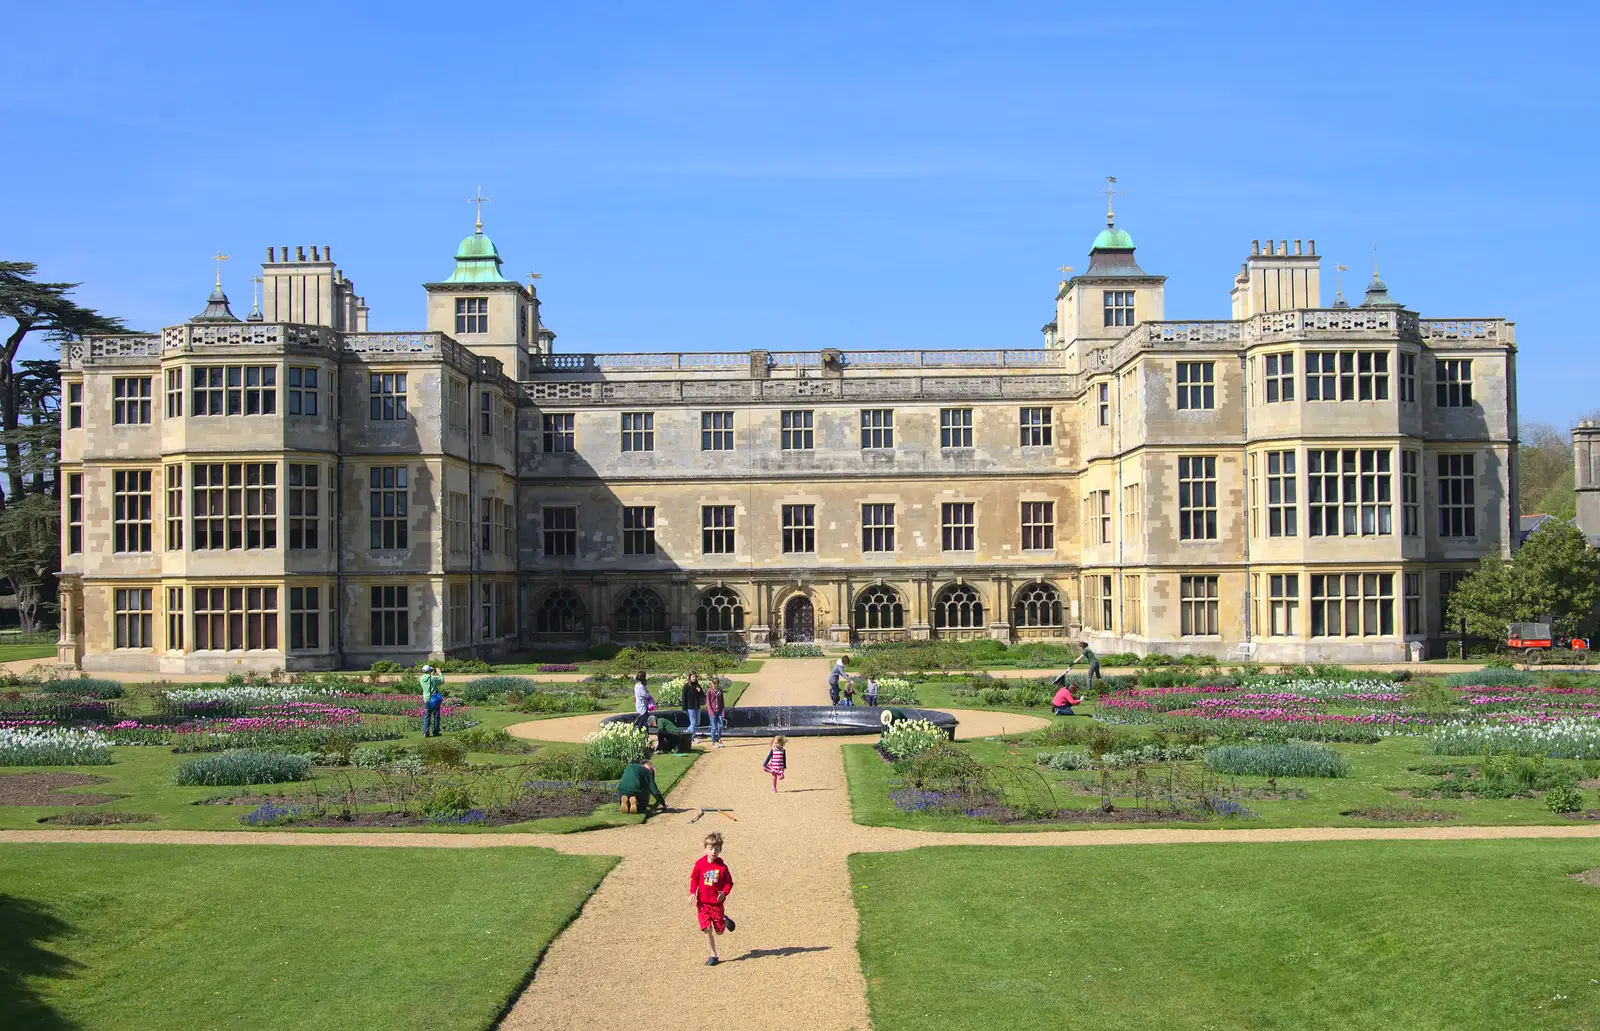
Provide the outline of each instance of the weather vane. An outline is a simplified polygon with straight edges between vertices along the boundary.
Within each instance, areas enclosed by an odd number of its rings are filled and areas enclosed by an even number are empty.
[[[230,256],[219,251],[213,257],[217,264],[216,279],[216,285],[219,289],[221,285],[220,281],[222,262],[228,260]]]
[[[475,197],[471,199],[476,205],[476,216],[475,227],[477,231],[481,232],[483,226],[481,218],[481,204],[490,200],[482,195],[481,185],[476,188]]]
[[[1107,175],[1106,179],[1108,184],[1107,188],[1098,192],[1106,195],[1108,200],[1107,217],[1107,225],[1109,229],[1114,226],[1114,213],[1113,208],[1114,196],[1126,192],[1114,190],[1114,186],[1118,181],[1116,177]]]
[[[1063,274],[1063,282],[1070,278],[1070,274],[1074,271],[1074,266],[1058,266],[1058,271]]]

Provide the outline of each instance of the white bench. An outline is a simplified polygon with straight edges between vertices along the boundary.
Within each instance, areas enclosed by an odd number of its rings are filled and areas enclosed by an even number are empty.
[[[1225,661],[1253,661],[1256,653],[1256,645],[1252,642],[1240,644],[1225,655]]]
[[[724,632],[722,633],[708,633],[703,636],[703,643],[708,647],[719,647],[726,650],[730,644],[730,635]]]

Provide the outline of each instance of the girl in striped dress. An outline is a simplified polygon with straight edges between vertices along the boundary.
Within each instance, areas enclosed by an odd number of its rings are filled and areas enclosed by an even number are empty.
[[[785,737],[778,736],[773,739],[771,748],[763,764],[763,768],[772,775],[772,792],[778,792],[778,782],[784,777],[786,769]]]

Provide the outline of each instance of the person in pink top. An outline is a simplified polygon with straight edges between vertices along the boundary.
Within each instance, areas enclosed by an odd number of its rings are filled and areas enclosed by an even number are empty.
[[[1074,696],[1069,684],[1063,683],[1052,700],[1053,712],[1058,715],[1075,716],[1072,706],[1083,703],[1083,698]]]
[[[763,764],[763,768],[772,775],[772,791],[777,793],[779,781],[784,778],[786,770],[786,737],[778,736],[773,739],[771,748]]]

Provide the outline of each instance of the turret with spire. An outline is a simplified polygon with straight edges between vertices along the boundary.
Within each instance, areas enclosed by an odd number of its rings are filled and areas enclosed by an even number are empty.
[[[1389,296],[1387,285],[1380,279],[1379,272],[1376,243],[1374,243],[1373,254],[1373,281],[1368,285],[1365,296],[1360,305],[1363,308],[1403,308],[1402,304]]]
[[[1100,192],[1107,196],[1105,226],[1092,241],[1087,269],[1062,281],[1057,290],[1056,318],[1044,326],[1047,347],[1067,350],[1066,368],[1077,369],[1089,351],[1105,347],[1126,335],[1137,322],[1159,320],[1164,316],[1164,277],[1145,272],[1135,259],[1135,244],[1127,230],[1117,227],[1114,206],[1117,178],[1106,176],[1107,186]],[[1071,269],[1063,265],[1061,272],[1070,275]]]
[[[209,297],[206,308],[198,315],[192,318],[190,322],[215,323],[237,323],[242,321],[231,312],[228,299],[222,288],[221,281],[221,263],[229,259],[229,255],[218,253],[212,257],[217,263],[215,286]]]

